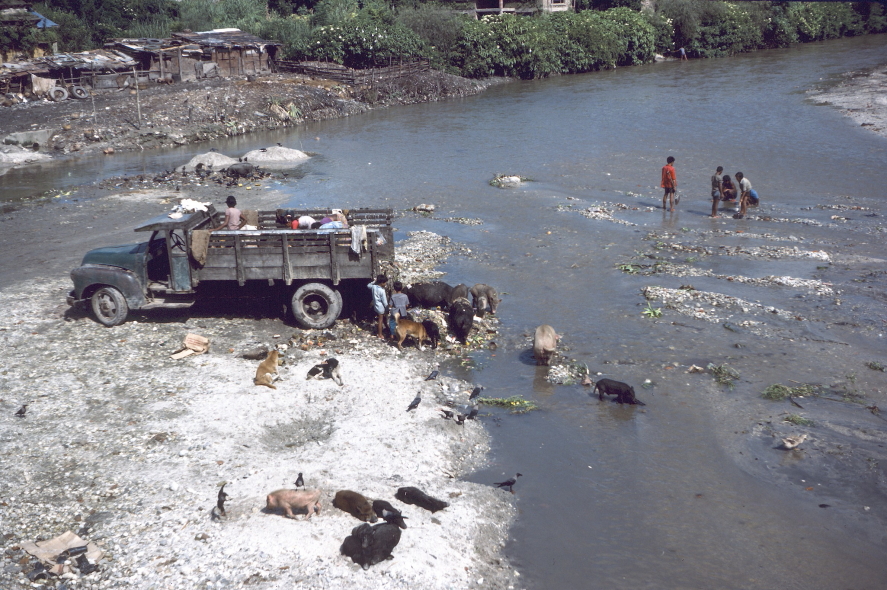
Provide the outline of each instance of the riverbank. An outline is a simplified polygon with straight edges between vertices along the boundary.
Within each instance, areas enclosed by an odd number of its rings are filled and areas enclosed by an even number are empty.
[[[512,495],[459,478],[485,463],[490,438],[478,420],[461,425],[442,419],[438,408],[465,405],[471,384],[446,376],[427,382],[424,377],[449,357],[448,344],[437,351],[399,350],[373,337],[370,324],[340,320],[331,330],[303,331],[282,320],[273,302],[219,303],[220,308],[134,314],[128,323],[109,330],[63,302],[70,283],[60,271],[91,247],[132,240],[131,220],[169,208],[162,191],[116,192],[93,187],[90,200],[25,207],[6,217],[3,250],[22,265],[38,262],[13,255],[25,250],[19,228],[37,228],[46,216],[66,221],[36,256],[54,258],[31,275],[3,262],[0,298],[8,312],[0,327],[4,357],[0,363],[0,470],[0,520],[3,530],[0,587],[33,588],[28,574],[43,588],[454,588],[515,588],[518,578],[501,553],[514,512]],[[409,519],[393,558],[364,571],[339,553],[339,546],[359,521],[331,505],[334,493],[346,488],[396,504]],[[43,581],[22,545],[55,537],[72,530],[104,552],[97,572],[70,571]],[[308,488],[321,489],[322,512],[307,521],[264,512],[265,496],[274,489],[291,488],[300,471]],[[406,277],[427,275],[451,250],[429,234],[409,238],[397,260]],[[276,390],[252,385],[258,361],[242,356],[260,347],[280,349],[284,363]],[[435,514],[394,500],[396,490],[413,485],[450,504]],[[309,367],[332,355],[342,362],[344,385],[304,379]],[[181,360],[170,359],[190,332],[210,339],[209,352]],[[226,517],[216,522],[210,514],[222,483],[229,496]],[[255,206],[270,207],[282,197],[271,190],[254,194]],[[404,411],[418,390],[424,400],[414,412]],[[25,417],[14,415],[23,404],[28,404]]]
[[[82,101],[70,100],[60,103],[42,100],[5,107],[0,122],[0,138],[12,138],[24,146],[4,146],[0,151],[0,168],[74,155],[82,155],[175,147],[261,131],[293,127],[301,123],[356,115],[374,108],[434,101],[475,94],[503,79],[470,80],[436,71],[430,71],[380,83],[372,88],[358,88],[295,74],[278,74],[245,78],[212,79],[168,85],[151,85],[142,91],[126,90],[96,93]]]
[[[827,87],[810,90],[807,94],[817,102],[835,107],[862,127],[883,137],[887,137],[887,66],[881,66],[867,71],[853,71],[845,73],[839,83]]]

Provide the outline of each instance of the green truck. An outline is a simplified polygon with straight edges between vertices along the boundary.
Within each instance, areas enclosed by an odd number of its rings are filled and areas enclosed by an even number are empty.
[[[343,309],[343,292],[368,293],[367,289],[357,290],[356,283],[363,287],[379,273],[383,265],[394,261],[391,209],[353,209],[347,212],[350,229],[322,230],[293,230],[287,224],[287,215],[322,218],[330,210],[295,210],[259,211],[257,230],[206,231],[221,224],[222,215],[209,206],[207,211],[184,213],[176,219],[164,214],[137,225],[135,232],[151,234],[148,240],[132,244],[94,249],[85,255],[80,266],[71,272],[74,288],[67,297],[68,305],[88,305],[98,321],[107,327],[122,324],[131,310],[190,306],[201,295],[228,288],[251,286],[269,290],[288,304],[296,323],[305,328],[326,328],[333,324]]]

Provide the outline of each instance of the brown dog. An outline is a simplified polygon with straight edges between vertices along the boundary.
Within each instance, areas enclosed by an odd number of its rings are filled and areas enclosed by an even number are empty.
[[[411,320],[401,319],[399,313],[395,313],[396,322],[397,322],[396,332],[398,339],[398,348],[402,350],[402,344],[407,336],[413,336],[416,340],[416,344],[417,348],[421,349],[421,345],[424,340],[432,341],[427,334],[426,330],[423,324]]]
[[[269,352],[267,358],[261,363],[257,369],[254,381],[254,385],[263,385],[273,389],[277,389],[273,384],[275,379],[279,378],[278,365],[278,358],[279,354],[276,349]]]

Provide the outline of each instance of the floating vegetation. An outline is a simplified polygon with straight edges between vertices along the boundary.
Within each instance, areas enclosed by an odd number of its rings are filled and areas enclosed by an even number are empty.
[[[638,274],[640,267],[636,265],[630,264],[622,264],[617,266],[618,270],[630,274]]]
[[[884,372],[886,367],[881,363],[876,361],[870,361],[865,364],[865,366],[872,370]]]
[[[762,398],[774,401],[780,401],[790,397],[800,397],[812,395],[816,395],[818,390],[818,386],[807,384],[803,384],[796,387],[791,387],[780,384],[773,384],[765,389],[762,393]]]
[[[802,426],[813,426],[815,425],[814,421],[803,417],[797,414],[788,414],[784,419],[784,421],[795,425]]]
[[[719,385],[724,385],[732,389],[735,385],[735,380],[741,376],[738,371],[726,365],[714,365],[713,363],[709,363],[707,368],[712,374]]]
[[[661,308],[653,308],[650,302],[648,300],[647,306],[642,312],[644,316],[651,318],[658,318],[662,317],[662,312]]]
[[[513,414],[522,414],[539,408],[536,403],[525,399],[519,396],[513,396],[506,398],[477,398],[477,403],[509,409]]]

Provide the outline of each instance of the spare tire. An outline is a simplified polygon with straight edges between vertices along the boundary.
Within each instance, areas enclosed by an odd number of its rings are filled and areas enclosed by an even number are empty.
[[[84,87],[75,85],[71,88],[70,92],[71,96],[77,99],[85,99],[89,97],[89,93]]]
[[[66,100],[69,96],[68,91],[63,87],[53,87],[48,94],[51,100],[56,102],[60,102]]]
[[[308,283],[296,288],[291,300],[291,306],[293,317],[300,326],[306,329],[321,329],[331,327],[342,311],[343,301],[340,293],[332,288],[321,283]]]

